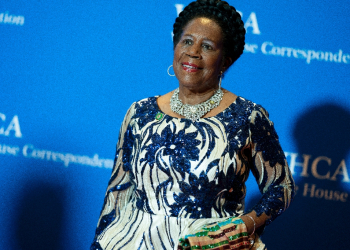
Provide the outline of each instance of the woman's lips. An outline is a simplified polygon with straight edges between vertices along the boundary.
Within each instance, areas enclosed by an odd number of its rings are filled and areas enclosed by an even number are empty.
[[[186,62],[184,62],[183,64],[182,62],[182,67],[185,71],[190,72],[196,72],[202,69],[202,67],[201,69],[198,65]]]

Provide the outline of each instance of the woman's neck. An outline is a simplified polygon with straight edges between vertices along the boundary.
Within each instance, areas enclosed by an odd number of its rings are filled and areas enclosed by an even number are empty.
[[[210,98],[214,93],[217,89],[217,87],[215,88],[210,88],[198,91],[199,90],[195,90],[180,86],[179,89],[179,98],[182,102],[184,104],[195,105],[204,102]]]

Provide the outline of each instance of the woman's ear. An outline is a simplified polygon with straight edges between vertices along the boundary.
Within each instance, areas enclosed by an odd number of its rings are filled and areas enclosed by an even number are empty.
[[[233,62],[231,58],[232,57],[224,57],[223,59],[223,63],[222,68],[224,72],[231,66]]]

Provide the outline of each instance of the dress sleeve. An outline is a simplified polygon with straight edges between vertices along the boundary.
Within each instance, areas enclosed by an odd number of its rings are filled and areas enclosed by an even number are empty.
[[[109,181],[102,209],[95,233],[95,239],[119,214],[121,209],[129,202],[134,190],[134,186],[130,179],[130,171],[133,152],[132,153],[134,139],[131,121],[134,108],[134,103],[129,109],[123,120],[119,133],[119,137],[117,145],[113,169],[111,177]]]
[[[258,107],[252,112],[250,122],[250,134],[252,161],[252,165],[251,170],[258,184],[260,191],[263,195],[259,202],[253,207],[258,217],[265,213],[268,217],[265,225],[269,224],[287,208],[294,197],[294,181],[290,171],[283,151],[280,145],[277,134],[266,110],[260,106],[256,106]]]

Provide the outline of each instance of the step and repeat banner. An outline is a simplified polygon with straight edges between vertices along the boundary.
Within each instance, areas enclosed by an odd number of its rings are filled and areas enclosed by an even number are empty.
[[[177,14],[191,1],[35,1],[12,0],[0,2],[0,180],[1,186],[0,249],[88,249],[93,237],[111,171],[120,124],[127,109],[135,101],[152,96],[165,94],[178,86],[177,80],[166,73],[173,60],[172,26]],[[231,1],[227,1],[241,12],[247,32],[245,54],[231,67],[221,85],[236,94],[260,104],[267,109],[278,133],[297,186],[297,194],[289,209],[264,230],[263,240],[269,249],[349,249],[348,234],[350,203],[350,48],[349,3],[345,1],[251,1]],[[250,208],[261,197],[253,177],[247,183],[246,208]]]

